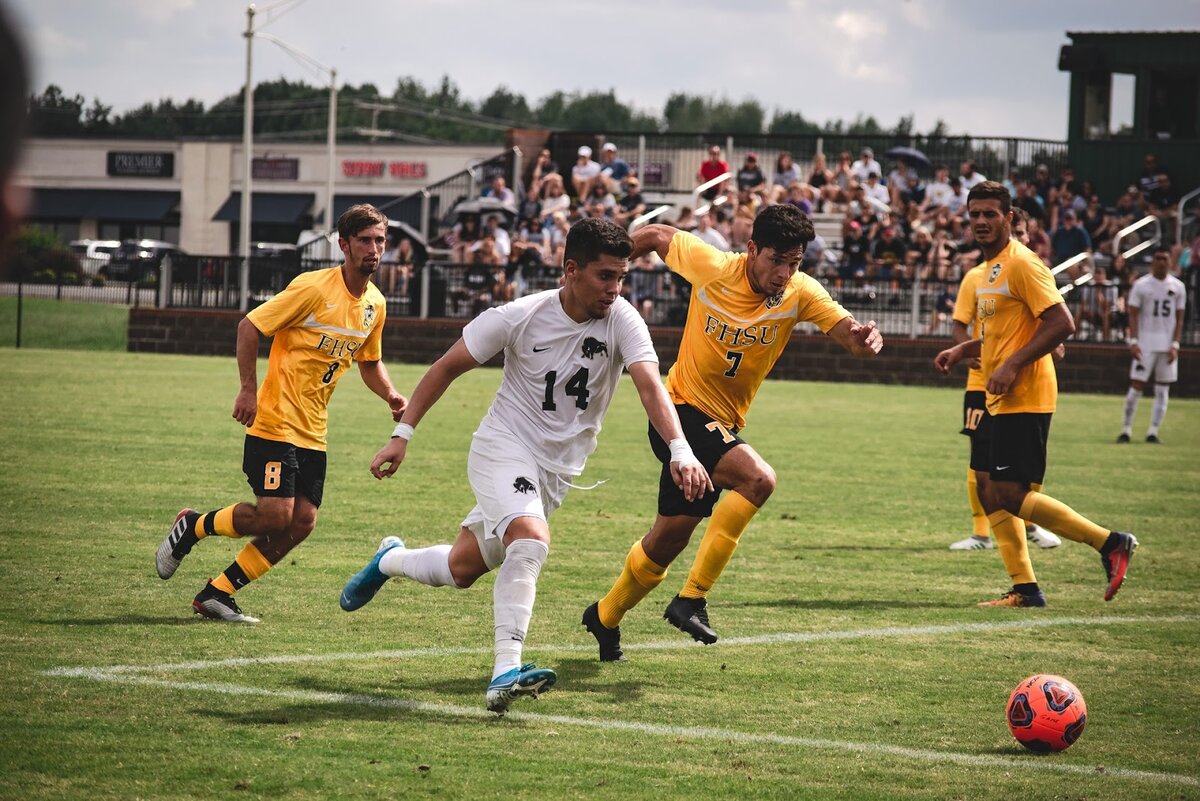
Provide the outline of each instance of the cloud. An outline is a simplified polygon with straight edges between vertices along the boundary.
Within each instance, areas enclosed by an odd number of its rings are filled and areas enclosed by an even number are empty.
[[[878,17],[862,13],[849,11],[843,11],[836,16],[833,21],[833,26],[855,45],[863,45],[873,42],[883,43],[887,33],[887,27]],[[886,52],[881,50],[871,49],[876,52]]]

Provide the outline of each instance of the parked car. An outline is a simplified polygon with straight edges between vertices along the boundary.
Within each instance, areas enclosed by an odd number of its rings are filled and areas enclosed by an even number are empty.
[[[99,273],[110,280],[131,281],[141,281],[146,275],[154,275],[166,256],[184,255],[176,244],[157,240],[141,239],[140,240],[124,240],[110,258],[109,262],[100,269]]]
[[[68,246],[70,251],[76,255],[85,274],[94,275],[109,262],[112,255],[119,247],[121,243],[116,240],[104,240],[83,239],[70,242]]]

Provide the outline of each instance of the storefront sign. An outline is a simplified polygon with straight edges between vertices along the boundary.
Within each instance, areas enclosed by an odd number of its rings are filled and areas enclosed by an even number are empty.
[[[156,177],[169,178],[174,176],[174,154],[162,152],[132,152],[110,151],[107,155],[107,172],[108,176],[131,177]]]
[[[343,160],[342,165],[343,176],[350,178],[381,178],[387,176],[400,180],[425,178],[427,174],[426,163],[417,161],[401,161]]]
[[[267,157],[257,157],[252,159],[252,180],[278,180],[297,181],[299,176],[299,158]]]
[[[654,162],[645,163],[642,179],[643,185],[647,187],[665,187],[670,186],[671,176],[671,164],[667,162],[660,163]]]

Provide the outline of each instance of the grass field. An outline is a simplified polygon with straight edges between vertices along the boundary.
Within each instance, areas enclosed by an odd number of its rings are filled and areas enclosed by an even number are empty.
[[[65,301],[27,297],[22,300],[21,348],[92,350],[97,351],[125,351],[127,344],[127,327],[129,308],[123,305]],[[17,336],[17,299],[13,297],[0,297],[0,347],[14,347]]]
[[[1119,426],[1120,398],[1066,395],[1054,420],[1047,491],[1099,521],[1136,532],[1143,544],[1117,600],[1102,602],[1103,572],[1093,550],[1073,543],[1032,555],[1050,606],[1042,610],[980,609],[974,603],[997,595],[1009,583],[996,552],[948,552],[946,545],[969,531],[963,484],[967,442],[957,435],[961,385],[944,389],[767,382],[744,434],[777,469],[780,487],[747,534],[709,604],[721,643],[698,647],[660,619],[662,608],[683,581],[696,541],[660,588],[622,624],[630,662],[601,665],[578,617],[612,583],[627,549],[651,522],[657,473],[633,387],[623,384],[583,481],[612,479],[597,491],[572,493],[552,521],[554,544],[540,584],[526,655],[559,671],[558,688],[500,720],[483,712],[483,691],[491,666],[491,578],[464,592],[391,581],[370,606],[350,615],[337,608],[337,594],[386,533],[399,533],[415,546],[447,541],[472,503],[464,476],[468,439],[499,381],[498,370],[464,375],[424,421],[398,478],[376,483],[365,468],[392,428],[384,406],[350,375],[333,400],[326,505],[313,538],[237,598],[263,624],[244,628],[201,621],[189,609],[192,596],[232,560],[238,546],[225,540],[202,542],[168,583],[154,575],[153,553],[181,505],[213,509],[249,494],[240,472],[242,431],[228,416],[237,384],[233,359],[0,349],[0,421],[6,455],[0,469],[0,799],[277,798],[1197,799],[1200,793],[1200,547],[1197,543],[1200,402],[1173,399],[1160,446],[1111,444]],[[1004,705],[1017,681],[1037,671],[1065,674],[1087,697],[1089,726],[1072,750],[1050,757],[1029,756],[1006,731]],[[396,384],[409,392],[422,368],[392,366]]]

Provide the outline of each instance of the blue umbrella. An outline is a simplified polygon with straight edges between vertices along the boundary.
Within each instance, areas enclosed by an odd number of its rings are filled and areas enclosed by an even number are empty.
[[[928,168],[932,166],[930,159],[921,151],[914,148],[903,146],[898,146],[890,149],[885,153],[886,157],[902,159],[911,164]]]

